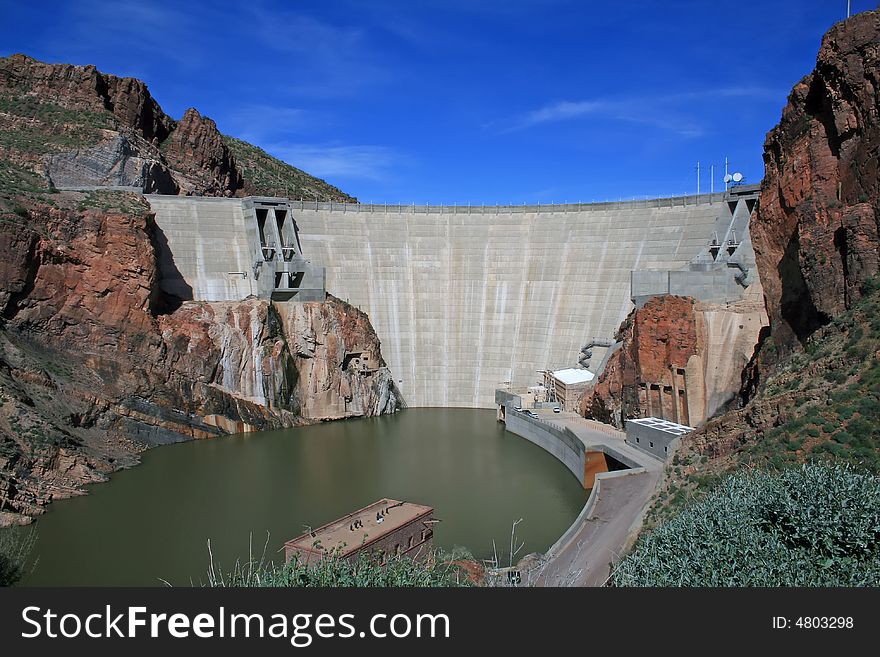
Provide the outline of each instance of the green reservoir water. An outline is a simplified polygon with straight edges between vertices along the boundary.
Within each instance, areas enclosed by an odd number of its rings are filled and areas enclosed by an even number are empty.
[[[161,585],[159,577],[179,586],[204,580],[209,562],[206,540],[210,539],[216,563],[226,566],[247,555],[250,535],[259,553],[269,532],[269,556],[283,562],[283,554],[276,552],[284,541],[303,533],[305,525],[318,526],[384,497],[432,505],[436,510],[435,544],[445,548],[465,546],[478,558],[491,557],[493,538],[502,554],[509,542],[512,523],[522,517],[516,536],[526,544],[520,555],[547,549],[564,532],[583,507],[587,496],[573,475],[552,456],[523,439],[505,431],[492,410],[452,409],[409,409],[393,416],[326,423],[314,426],[190,442],[156,448],[144,454],[141,466],[114,474],[110,482],[91,486],[89,495],[53,503],[37,522],[36,569],[21,582],[25,585]]]

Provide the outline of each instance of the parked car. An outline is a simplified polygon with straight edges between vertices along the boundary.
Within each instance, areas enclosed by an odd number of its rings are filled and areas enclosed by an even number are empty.
[[[562,410],[558,407],[554,407],[553,410],[554,413],[560,413],[561,411]]]
[[[518,412],[522,412],[523,411],[522,407],[518,406],[515,406],[514,409],[514,411]]]

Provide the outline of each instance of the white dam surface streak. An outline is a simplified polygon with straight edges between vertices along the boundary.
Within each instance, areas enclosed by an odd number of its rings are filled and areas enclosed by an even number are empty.
[[[610,339],[633,305],[628,299],[631,269],[674,269],[684,266],[706,244],[723,202],[656,208],[625,204],[618,208],[563,211],[476,213],[450,211],[422,213],[409,210],[357,212],[293,206],[304,254],[313,263],[327,268],[327,291],[367,311],[382,343],[382,351],[408,406],[492,407],[496,388],[508,382],[516,388],[540,381],[539,369],[576,366],[581,346],[593,337]]]

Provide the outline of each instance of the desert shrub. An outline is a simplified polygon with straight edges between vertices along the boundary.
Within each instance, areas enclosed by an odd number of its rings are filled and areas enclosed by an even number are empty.
[[[403,556],[389,556],[384,566],[374,555],[364,555],[352,562],[331,555],[316,563],[309,565],[300,562],[295,558],[287,564],[276,564],[263,558],[251,558],[246,562],[236,562],[229,571],[224,572],[212,562],[207,577],[207,586],[214,587],[430,587],[468,586],[469,582],[464,572],[457,566],[438,552],[434,551],[417,561]]]
[[[717,488],[641,538],[632,552],[617,563],[612,576],[616,586],[880,586],[880,479],[847,466],[812,463],[774,473],[755,471],[727,477]]]
[[[841,444],[846,444],[854,442],[854,438],[851,434],[844,430],[839,430],[841,431],[836,432],[832,437],[835,441]]]
[[[835,457],[843,457],[846,453],[846,451],[842,444],[838,444],[838,442],[832,442],[828,441],[814,446],[811,451],[816,455],[829,454]],[[841,440],[846,439],[846,436],[840,436]],[[835,436],[835,440],[837,440],[838,436]]]
[[[873,394],[866,394],[857,402],[857,408],[860,414],[865,418],[876,419],[880,418],[880,402]]]
[[[859,325],[854,325],[851,329],[848,336],[848,342],[858,342],[864,336],[864,332],[863,328]]]
[[[800,449],[803,444],[804,440],[803,438],[792,437],[782,442],[787,449],[794,451]],[[817,434],[818,437],[818,431]]]
[[[844,382],[847,377],[846,373],[838,369],[830,370],[825,372],[825,379],[830,382],[839,384]]]
[[[852,344],[846,347],[845,352],[848,356],[858,359],[862,359],[868,356],[870,351],[870,346],[861,342],[854,344]]]
[[[18,528],[0,529],[0,586],[10,586],[19,581],[26,571],[26,565],[35,540],[35,534],[33,530],[23,531]]]
[[[847,406],[841,406],[837,409],[837,413],[840,418],[846,420],[850,419],[856,411],[855,407]]]

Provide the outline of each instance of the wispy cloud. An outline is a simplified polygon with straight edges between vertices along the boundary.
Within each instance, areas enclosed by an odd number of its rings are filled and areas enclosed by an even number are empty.
[[[590,101],[561,101],[529,112],[515,120],[514,124],[508,127],[508,131],[523,129],[545,123],[562,121],[605,112],[611,109],[612,104],[607,101],[594,100]]]
[[[376,181],[387,179],[407,158],[390,148],[377,145],[313,144],[277,143],[264,146],[265,150],[275,156],[314,175],[324,178],[345,179],[360,179]]]
[[[327,123],[325,118],[317,116],[315,112],[300,108],[266,104],[244,104],[231,107],[222,118],[223,129],[231,134],[246,141],[257,142],[279,140],[283,135],[302,134],[312,132],[318,127]]]
[[[110,52],[117,70],[120,61],[133,61],[138,72],[172,66],[193,76],[209,68],[228,67],[231,75],[240,75],[239,62],[258,56],[262,72],[270,71],[275,86],[271,91],[276,94],[280,87],[286,96],[333,98],[356,95],[366,87],[380,85],[392,79],[392,69],[380,61],[381,45],[371,40],[369,30],[351,22],[314,16],[304,4],[250,0],[244,3],[223,3],[223,8],[212,8],[170,0],[79,0],[68,7],[64,21],[52,22],[42,40],[42,51],[63,53],[64,58],[90,63],[99,55],[104,62]],[[250,55],[241,57],[239,49],[247,49]]]
[[[198,32],[199,27],[191,16],[182,11],[180,6],[167,3],[144,3],[137,0],[81,0],[71,6],[67,21],[62,25],[57,25],[47,38],[50,45],[62,52],[91,56],[97,51],[96,44],[100,44],[100,48],[139,52],[153,58],[160,57],[173,62],[182,69],[191,70],[198,68],[202,62],[195,49],[185,47]]]
[[[284,6],[253,0],[242,8],[251,33],[266,35],[254,45],[270,57],[288,63],[287,71],[279,71],[279,82],[283,82],[287,93],[299,96],[322,97],[350,96],[366,87],[387,83],[392,77],[390,69],[379,62],[376,44],[371,43],[369,31],[360,25],[320,19],[307,14],[295,3]]]
[[[705,127],[694,113],[695,106],[703,103],[736,98],[767,99],[775,101],[779,96],[779,92],[759,87],[727,87],[682,93],[614,99],[606,98],[573,101],[565,100],[551,103],[508,120],[490,124],[501,133],[515,132],[546,124],[589,118],[644,124],[685,137],[699,137],[705,132]]]

